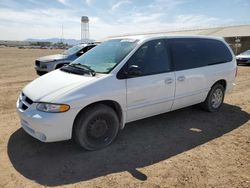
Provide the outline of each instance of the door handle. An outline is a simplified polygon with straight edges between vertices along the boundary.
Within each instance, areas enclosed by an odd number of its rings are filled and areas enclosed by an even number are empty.
[[[173,80],[172,78],[168,78],[165,80],[165,84],[170,84],[174,81]]]
[[[185,80],[185,76],[180,76],[176,79],[179,81],[184,81]]]

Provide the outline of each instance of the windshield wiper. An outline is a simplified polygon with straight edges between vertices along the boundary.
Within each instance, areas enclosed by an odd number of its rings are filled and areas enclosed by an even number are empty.
[[[74,64],[69,64],[69,66],[83,70],[88,71],[86,72],[90,73],[91,76],[95,76],[96,74],[96,72],[88,66],[83,64],[78,63],[76,64],[72,63]]]

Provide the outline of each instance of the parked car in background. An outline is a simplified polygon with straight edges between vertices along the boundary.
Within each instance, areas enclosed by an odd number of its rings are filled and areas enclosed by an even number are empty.
[[[248,51],[243,52],[236,56],[237,62],[237,64],[249,64],[250,66],[250,50],[246,50]]]
[[[115,38],[102,43],[68,65],[34,80],[23,89],[17,101],[17,111],[21,120],[21,125],[28,134],[44,142],[50,142],[66,140],[73,137],[80,146],[89,150],[94,150],[102,148],[110,144],[118,134],[119,129],[123,129],[126,123],[200,103],[204,109],[210,112],[217,112],[223,103],[225,93],[232,90],[236,75],[236,59],[232,51],[223,39],[211,37],[193,36],[131,36],[129,37]]]
[[[97,45],[97,43],[84,43],[72,47],[65,51],[61,54],[46,56],[40,58],[35,61],[35,69],[38,75],[42,75],[59,68],[70,63],[79,57],[83,54]]]

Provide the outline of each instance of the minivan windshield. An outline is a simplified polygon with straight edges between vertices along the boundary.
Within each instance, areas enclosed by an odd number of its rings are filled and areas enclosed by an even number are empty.
[[[84,65],[88,67],[94,71],[98,73],[108,73],[118,64],[134,49],[138,42],[138,40],[130,39],[113,39],[105,42],[104,42],[86,53],[71,63],[71,65],[77,64],[78,65]]]
[[[80,50],[81,50],[83,46],[81,45],[76,45],[78,46],[74,46],[68,49],[63,52],[63,55],[71,55],[76,53]]]

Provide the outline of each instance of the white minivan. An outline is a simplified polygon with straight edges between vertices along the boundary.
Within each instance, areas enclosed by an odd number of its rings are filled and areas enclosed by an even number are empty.
[[[233,87],[236,74],[236,59],[230,48],[223,39],[211,37],[195,36],[130,36],[107,40],[68,65],[38,78],[27,85],[21,93],[17,101],[17,108],[23,129],[32,136],[44,142],[60,141],[74,138],[79,145],[88,150],[94,150],[102,148],[110,144],[118,134],[119,129],[123,129],[126,123],[200,103],[208,111],[213,112],[218,111],[223,102],[225,92],[230,91]]]

